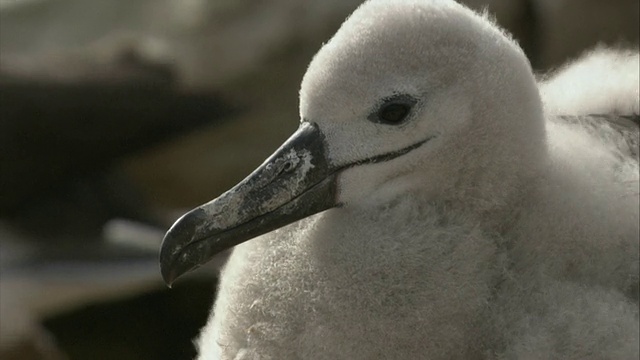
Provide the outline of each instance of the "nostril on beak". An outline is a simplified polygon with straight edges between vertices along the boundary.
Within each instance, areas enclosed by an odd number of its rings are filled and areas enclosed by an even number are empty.
[[[292,162],[291,161],[287,161],[284,165],[283,170],[284,172],[288,172],[292,170],[293,168],[294,167]]]
[[[286,160],[282,165],[279,172],[278,171],[278,176],[284,174],[284,173],[288,173],[294,170],[295,166],[294,162],[290,160]]]

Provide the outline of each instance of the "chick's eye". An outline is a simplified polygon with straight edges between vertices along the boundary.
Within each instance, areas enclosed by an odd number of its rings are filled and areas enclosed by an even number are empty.
[[[414,98],[407,95],[398,95],[391,98],[385,99],[379,107],[377,111],[370,116],[370,120],[374,122],[393,125],[401,124],[406,120],[410,113],[412,108],[417,102]]]
[[[381,120],[387,123],[395,124],[403,121],[409,113],[411,108],[405,104],[390,104],[385,106],[379,111],[378,115]]]

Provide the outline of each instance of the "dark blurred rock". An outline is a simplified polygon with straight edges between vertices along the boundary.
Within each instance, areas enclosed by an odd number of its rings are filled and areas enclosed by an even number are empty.
[[[99,360],[162,360],[191,359],[195,357],[195,348],[192,341],[206,321],[212,303],[216,284],[213,280],[197,281],[191,280],[176,284],[172,290],[161,290],[118,302],[96,304],[46,320],[44,326],[54,334],[61,349],[65,351],[70,360],[82,360],[86,359]]]
[[[76,178],[70,178],[55,187],[55,191],[41,194],[38,198],[13,210],[5,220],[10,222],[33,238],[45,241],[55,238],[64,238],[68,243],[77,238],[75,246],[100,240],[103,225],[108,221],[114,218],[126,218],[163,228],[167,227],[169,223],[163,222],[156,210],[149,206],[147,201],[136,186],[122,173],[113,167],[109,167],[105,170],[97,170]],[[55,246],[60,246],[59,241]]]
[[[263,62],[258,70],[247,74],[225,88],[225,95],[232,103],[251,104],[234,119],[214,127],[204,127],[185,136],[128,157],[121,163],[123,169],[155,204],[170,208],[189,208],[216,197],[246,176],[270,155],[296,128],[300,121],[298,109],[298,93],[300,82],[310,60],[321,43],[297,42],[280,52],[268,61]]]
[[[615,46],[627,48],[637,49],[639,45],[640,31],[640,2],[636,0],[529,0],[534,4],[537,15],[536,36],[538,37],[537,44],[537,62],[540,69],[548,69],[562,65],[568,60],[577,58],[580,54],[599,45]]]
[[[174,86],[168,74],[160,69],[145,70],[144,76],[134,76],[135,57],[125,55],[123,63],[130,75],[112,78],[97,70],[96,77],[86,77],[78,81],[44,81],[0,75],[0,190],[0,215],[9,215],[38,203],[44,198],[57,192],[70,182],[103,172],[119,158],[183,134],[200,126],[209,125],[231,114],[233,109],[216,95],[205,93],[187,93]]]

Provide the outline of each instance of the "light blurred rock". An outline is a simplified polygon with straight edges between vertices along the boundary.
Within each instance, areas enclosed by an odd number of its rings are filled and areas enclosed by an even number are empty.
[[[68,62],[77,63],[90,59],[94,62],[109,61],[123,52],[133,51],[146,61],[175,64],[181,83],[190,88],[216,88],[256,70],[263,62],[286,49],[293,43],[308,42],[318,46],[329,37],[343,21],[363,0],[273,0],[269,1],[241,0],[58,0],[23,1],[13,6],[4,6],[0,14],[0,50],[4,59],[4,66],[21,67],[36,73],[44,68],[69,67]],[[465,0],[467,4],[476,9],[488,7],[489,12],[494,13],[500,23],[525,44],[530,42],[527,0]]]
[[[233,1],[179,0],[43,0],[39,1],[23,1],[16,5],[0,7],[0,50],[4,58],[11,57],[9,63],[32,62],[31,70],[46,66],[51,60],[81,57],[108,58],[130,48],[147,61],[176,64],[181,82],[192,88],[211,88],[252,70],[269,56],[296,39],[304,38],[319,42],[359,4],[360,0],[325,1],[315,0],[274,0],[269,2],[246,0]]]

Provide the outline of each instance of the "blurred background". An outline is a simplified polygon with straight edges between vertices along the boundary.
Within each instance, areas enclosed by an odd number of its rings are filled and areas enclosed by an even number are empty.
[[[156,257],[164,230],[184,211],[217,196],[243,178],[296,129],[298,122],[297,96],[299,83],[310,59],[361,0],[0,0],[0,359],[119,359],[192,359],[195,353],[192,340],[206,320],[214,297],[217,269],[223,259],[178,281],[170,291],[163,285]],[[638,49],[640,0],[464,0],[471,8],[485,9],[520,42],[536,71],[544,73],[600,44]]]

